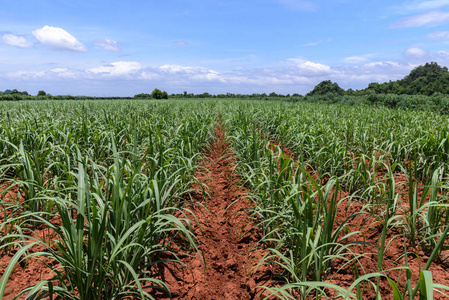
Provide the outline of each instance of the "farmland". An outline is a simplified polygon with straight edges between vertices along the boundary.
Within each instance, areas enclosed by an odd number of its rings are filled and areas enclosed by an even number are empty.
[[[353,299],[374,299],[377,293],[381,298],[412,299],[418,296],[445,299],[449,284],[447,235],[449,230],[447,179],[449,164],[448,116],[423,110],[406,110],[360,105],[248,100],[191,99],[184,100],[49,101],[1,103],[0,150],[1,193],[0,214],[0,298],[9,299],[29,293],[41,299],[57,295],[65,299],[174,298],[254,298],[311,299],[323,296]]]

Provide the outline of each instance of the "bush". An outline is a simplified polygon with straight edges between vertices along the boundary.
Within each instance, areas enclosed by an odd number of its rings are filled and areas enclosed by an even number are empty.
[[[140,93],[142,94],[138,94],[133,97],[135,98],[139,98],[143,99],[147,98],[151,98],[151,95],[147,93]]]

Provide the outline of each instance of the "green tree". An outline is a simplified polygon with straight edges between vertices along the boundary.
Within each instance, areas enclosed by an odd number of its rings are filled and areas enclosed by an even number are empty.
[[[439,66],[435,61],[415,68],[406,76],[400,80],[381,83],[370,83],[368,87],[364,91],[366,92],[373,91],[379,94],[400,94],[423,95],[431,95],[436,92],[447,93],[449,89],[449,72],[447,67]]]
[[[316,84],[315,88],[312,91],[307,94],[307,96],[321,95],[325,95],[329,93],[337,94],[338,95],[342,95],[345,93],[343,88],[339,87],[337,83],[334,83],[329,80],[328,80],[320,82],[317,86]]]
[[[153,97],[151,98],[158,99],[162,99],[162,91],[160,91],[160,90],[156,88],[156,89],[153,90],[151,96]]]
[[[37,97],[38,96],[46,96],[47,95],[45,91],[42,90],[38,91]]]
[[[152,98],[157,99],[168,99],[168,93],[166,91],[162,92],[162,91],[156,88],[156,89],[153,90],[152,95],[151,93]]]
[[[151,95],[147,93],[142,93],[134,95],[134,98],[151,98]]]

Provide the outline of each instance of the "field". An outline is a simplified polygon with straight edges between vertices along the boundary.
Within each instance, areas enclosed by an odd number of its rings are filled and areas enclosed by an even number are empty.
[[[0,103],[1,122],[0,127],[0,298],[59,299],[297,299],[339,298],[356,299],[447,299],[449,292],[448,194],[449,148],[448,116],[426,111],[394,109],[364,105],[221,99],[173,100],[31,101]]]

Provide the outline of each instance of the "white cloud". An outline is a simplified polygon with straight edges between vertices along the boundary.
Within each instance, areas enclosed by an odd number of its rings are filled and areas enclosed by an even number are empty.
[[[12,72],[7,74],[8,77],[12,79],[18,80],[22,79],[23,80],[37,80],[42,79],[47,76],[45,71],[15,71],[17,72]]]
[[[428,57],[428,52],[422,49],[418,48],[409,48],[404,52],[404,56],[407,58],[414,59],[423,59],[427,57]]]
[[[195,71],[199,71],[202,69],[198,67],[192,67],[177,65],[170,64],[166,64],[161,66],[160,65],[159,69],[164,72],[172,74],[176,74],[185,73],[183,74],[190,73],[194,73]]]
[[[289,9],[293,10],[302,11],[315,11],[319,9],[318,5],[310,1],[302,0],[274,0],[278,3]]]
[[[117,62],[114,62],[108,65],[101,66],[96,68],[92,68],[86,71],[89,73],[105,76],[124,76],[136,73],[142,69],[142,65],[138,62],[130,61],[121,61]]]
[[[32,46],[32,44],[27,41],[23,36],[19,36],[11,34],[4,34],[2,38],[2,41],[6,44],[16,47],[21,48],[28,48]]]
[[[140,79],[149,80],[154,80],[162,77],[158,74],[154,72],[147,72],[145,71],[141,73],[140,78]]]
[[[48,71],[20,71],[8,73],[8,77],[17,80],[46,80],[67,79],[77,79],[83,77],[78,72],[74,70],[70,70],[67,68],[55,68]]]
[[[364,64],[362,67],[366,69],[383,69],[387,68],[390,69],[393,67],[398,67],[401,65],[397,62],[391,61],[387,61],[385,62],[372,62]]]
[[[66,72],[69,70],[66,68],[55,68],[53,69],[49,70],[53,72],[55,73],[59,73]]]
[[[351,64],[360,64],[368,62],[370,60],[367,57],[363,56],[350,56],[352,57],[348,57],[344,58],[344,62]]]
[[[393,23],[392,28],[408,28],[413,27],[430,26],[434,26],[447,23],[449,22],[449,11],[435,10],[428,12],[408,17],[404,17],[394,24]]]
[[[441,59],[446,60],[447,63],[449,63],[449,52],[447,51],[438,51],[435,56],[436,58],[440,58]]]
[[[218,72],[211,70],[207,70],[206,72],[202,72],[193,76],[192,75],[192,79],[200,81],[207,81],[226,82],[226,81]]]
[[[336,68],[336,71],[331,78],[343,86],[346,86],[354,88],[365,88],[370,82],[383,82],[400,79],[409,73],[417,65],[406,62],[386,61],[378,61],[376,62],[371,62],[360,65],[354,66],[347,65]]]
[[[169,77],[175,78],[175,77],[179,80],[186,82],[191,81],[205,81],[209,82],[214,81],[221,82],[225,82],[225,80],[220,73],[213,70],[209,70],[205,68],[200,67],[184,66],[171,64],[167,64],[159,67],[155,70],[161,76],[171,78]]]
[[[79,52],[83,52],[87,51],[85,46],[80,42],[73,36],[63,29],[61,28],[50,26],[44,26],[44,27],[37,29],[32,32],[35,38],[42,44],[50,47],[57,50],[65,50]]]
[[[298,58],[294,59],[288,59],[288,63],[289,62],[293,63],[295,71],[296,71],[303,76],[317,76],[328,75],[332,73],[332,71],[331,67],[323,64],[313,62]]]
[[[437,31],[439,32],[434,32],[427,35],[428,38],[435,40],[449,40],[449,31]]]
[[[120,52],[121,50],[119,44],[115,41],[110,39],[102,38],[101,39],[97,39],[95,42],[96,45],[104,49],[105,50],[113,52]]]
[[[72,71],[67,68],[56,68],[49,70],[54,73],[57,77],[67,79],[74,79],[78,77],[78,75],[76,72]],[[52,75],[51,73],[50,77]]]
[[[312,61],[307,61],[303,63],[299,65],[298,64],[298,69],[306,75],[313,75],[317,76],[322,75],[326,75],[332,73],[332,71],[331,67],[323,64],[311,62]]]

